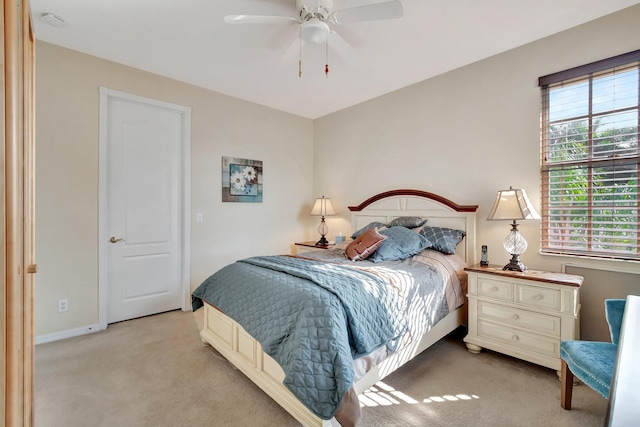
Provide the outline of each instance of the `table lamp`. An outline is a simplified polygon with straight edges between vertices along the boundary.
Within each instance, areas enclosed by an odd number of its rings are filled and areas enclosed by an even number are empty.
[[[318,246],[325,246],[329,244],[329,243],[325,236],[326,236],[328,232],[328,228],[325,221],[325,216],[335,215],[336,214],[329,199],[322,196],[321,198],[317,198],[310,214],[316,216],[321,216],[321,221],[318,227],[318,231],[321,236],[320,240],[315,244]]]
[[[513,256],[510,261],[502,270],[525,271],[526,267],[521,261],[519,257],[527,249],[527,243],[525,239],[518,230],[516,220],[541,219],[529,200],[524,189],[514,189],[511,187],[507,190],[499,190],[493,207],[487,219],[488,220],[512,220],[511,229],[510,233],[505,239],[503,243],[504,249]]]

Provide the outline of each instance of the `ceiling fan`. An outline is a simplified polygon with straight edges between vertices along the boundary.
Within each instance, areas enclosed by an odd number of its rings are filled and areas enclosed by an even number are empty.
[[[312,44],[328,44],[329,37],[333,32],[328,24],[334,24],[338,25],[369,21],[393,19],[402,17],[404,9],[401,0],[390,0],[337,10],[333,10],[333,0],[294,0],[297,12],[297,17],[285,16],[240,15],[227,15],[224,19],[226,23],[235,24],[291,25],[296,24],[300,26],[300,42]],[[301,59],[299,65],[299,76],[301,76]],[[325,67],[325,74],[328,74],[328,63]]]

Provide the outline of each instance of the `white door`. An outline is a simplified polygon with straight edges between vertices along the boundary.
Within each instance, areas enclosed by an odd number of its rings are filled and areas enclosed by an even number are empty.
[[[181,260],[181,177],[183,125],[183,118],[181,112],[134,100],[111,97],[107,99],[106,136],[106,240],[106,256],[107,324],[175,309],[182,307]]]

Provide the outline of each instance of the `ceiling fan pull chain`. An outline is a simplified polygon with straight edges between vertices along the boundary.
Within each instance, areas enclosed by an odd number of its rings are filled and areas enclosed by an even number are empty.
[[[329,71],[329,67],[328,62],[329,62],[328,58],[329,54],[329,49],[328,40],[327,38],[326,45],[326,56],[325,73],[325,77],[328,78]]]
[[[299,64],[298,75],[299,73],[299,78],[302,78],[302,31],[300,27],[299,46],[299,61],[298,66]]]

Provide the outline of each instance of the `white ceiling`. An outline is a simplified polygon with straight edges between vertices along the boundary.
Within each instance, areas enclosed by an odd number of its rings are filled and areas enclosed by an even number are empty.
[[[329,42],[329,77],[324,76],[325,45],[306,45],[302,49],[303,77],[298,78],[298,26],[256,25],[230,25],[223,22],[224,15],[235,14],[296,16],[295,0],[31,0],[36,38],[51,43],[308,118],[314,119],[597,18],[639,3],[640,0],[403,0],[405,14],[401,19],[331,26],[340,36],[332,35]],[[63,28],[52,27],[40,18],[43,12],[52,12],[62,17],[68,25]],[[377,2],[382,0],[334,0],[334,10]],[[311,7],[318,0],[306,0]]]

